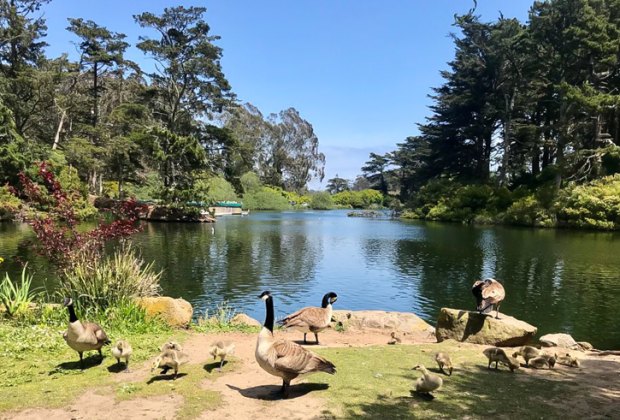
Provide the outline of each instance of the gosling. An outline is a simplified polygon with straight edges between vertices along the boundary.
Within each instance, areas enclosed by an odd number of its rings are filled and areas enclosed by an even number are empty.
[[[219,373],[222,371],[222,367],[227,356],[232,355],[235,349],[235,344],[228,341],[219,341],[212,345],[209,352],[215,360],[218,356],[220,359],[220,365],[218,369]]]
[[[495,369],[498,370],[498,362],[503,364],[507,366],[512,372],[520,367],[518,360],[506,354],[504,350],[496,347],[488,348],[483,351],[483,352],[488,359],[488,367],[490,370],[492,362],[495,362]]]
[[[577,358],[572,356],[568,353],[564,354],[566,355],[561,356],[557,356],[557,353],[555,356],[557,363],[567,366],[571,367],[578,368],[580,367],[580,363],[578,359]]]
[[[449,376],[451,376],[453,368],[451,360],[448,354],[440,352],[436,354],[435,359],[441,372],[448,375]],[[448,374],[445,369],[444,368],[448,370]]]
[[[418,365],[413,368],[413,370],[420,370],[424,375],[418,379],[415,384],[415,389],[416,393],[420,394],[424,394],[432,396],[430,393],[437,390],[442,386],[443,382],[442,378],[439,376],[431,373],[422,365]]]
[[[395,331],[392,331],[390,335],[391,337],[387,344],[390,345],[400,344],[402,341]]]
[[[529,360],[537,357],[541,355],[541,351],[538,349],[534,347],[530,346],[521,346],[517,351],[513,353],[512,357],[517,358],[517,356],[522,356],[525,361],[525,366],[528,367],[529,365]]]
[[[152,373],[155,369],[162,368],[161,374],[167,374],[168,370],[173,369],[174,371],[174,375],[173,379],[177,379],[179,367],[183,364],[187,363],[188,357],[185,353],[175,350],[167,349],[160,354],[155,360],[152,366],[151,371]]]
[[[174,341],[168,341],[161,346],[160,350],[162,353],[166,351],[167,350],[171,350],[182,351],[182,349],[181,345]]]
[[[556,357],[544,354],[540,356],[530,359],[530,363],[529,366],[535,369],[553,368],[555,364],[555,358]]]
[[[132,348],[130,344],[125,340],[119,340],[114,346],[111,350],[113,357],[115,357],[117,361],[117,365],[120,365],[120,360],[124,358],[125,368],[125,372],[130,372],[128,367],[130,358],[132,354]]]

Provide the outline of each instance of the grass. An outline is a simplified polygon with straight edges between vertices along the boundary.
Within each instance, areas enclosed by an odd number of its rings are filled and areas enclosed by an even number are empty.
[[[261,327],[252,326],[243,324],[233,324],[231,321],[237,313],[234,308],[229,305],[227,301],[223,301],[211,312],[207,309],[204,315],[198,318],[197,322],[191,325],[192,329],[198,332],[207,333],[237,332],[250,333],[258,333]]]
[[[460,418],[466,416],[470,418],[501,417],[508,418],[556,418],[566,415],[566,407],[558,403],[580,391],[575,384],[547,379],[519,372],[512,374],[505,368],[496,371],[486,369],[486,359],[478,349],[459,348],[457,353],[453,343],[431,345],[325,349],[319,352],[335,364],[338,371],[336,375],[316,375],[309,381],[329,384],[328,390],[318,393],[330,401],[330,414],[336,417],[355,418]],[[433,356],[438,350],[451,352],[455,369],[452,377],[442,376],[444,384],[432,401],[411,393],[415,380],[422,375],[411,368],[420,362],[432,371],[439,372]]]
[[[58,307],[42,307],[37,314],[33,314],[31,319],[11,320],[0,320],[0,388],[11,392],[3,392],[3,397],[0,401],[0,411],[38,407],[60,407],[69,403],[88,389],[103,387],[114,383],[114,369],[107,369],[117,362],[110,354],[109,346],[103,348],[105,358],[100,365],[98,352],[84,353],[86,369],[80,370],[78,354],[67,346],[62,337],[67,325],[66,310]],[[162,343],[170,339],[182,342],[188,335],[186,331],[171,330],[158,323],[140,322],[132,328],[124,323],[116,322],[114,314],[108,313],[109,318],[101,320],[90,318],[100,322],[113,342],[122,338],[128,340],[133,346],[132,364],[138,364],[150,359],[157,354]],[[117,307],[117,311],[132,310]]]

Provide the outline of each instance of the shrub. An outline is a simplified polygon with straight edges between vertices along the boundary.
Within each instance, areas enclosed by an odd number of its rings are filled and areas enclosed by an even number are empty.
[[[571,186],[561,191],[554,205],[559,219],[562,223],[569,226],[590,228],[607,230],[620,228],[620,174],[597,179],[581,186]]]
[[[0,281],[0,302],[5,306],[6,314],[10,317],[15,317],[26,312],[36,296],[31,289],[32,277],[31,275],[26,274],[26,266],[22,269],[21,281],[18,285],[12,281],[7,273],[5,273],[5,277],[1,283]]]
[[[527,226],[550,227],[554,226],[555,222],[551,213],[540,204],[534,195],[529,195],[514,202],[507,210],[503,218],[504,222],[512,224]]]
[[[360,191],[344,191],[333,195],[332,200],[337,206],[349,208],[354,208],[367,209],[374,205],[380,207],[383,203],[383,196],[379,191],[371,189],[367,189]]]
[[[257,192],[244,194],[243,199],[244,207],[253,210],[286,210],[291,208],[291,206],[287,199],[283,194],[282,190],[271,187],[263,187]]]
[[[197,180],[194,185],[194,200],[201,201],[212,204],[218,201],[237,201],[238,199],[233,186],[225,179],[221,177],[210,177],[212,178],[201,179]]]
[[[321,191],[311,195],[310,208],[317,210],[327,210],[333,208],[333,203],[332,198],[330,193],[325,191]]]
[[[75,296],[87,307],[105,309],[123,301],[128,301],[136,297],[145,297],[157,295],[160,289],[159,284],[161,273],[154,270],[153,263],[145,264],[142,258],[134,252],[130,245],[124,245],[110,257],[92,260],[87,258],[81,258],[72,266],[65,270],[61,278],[61,285],[65,294],[71,296]]]
[[[244,194],[251,194],[260,192],[262,185],[260,179],[256,173],[252,172],[247,172],[241,176],[240,181]]]
[[[21,204],[21,200],[12,194],[8,186],[4,185],[5,186],[0,186],[0,220],[5,219],[12,218],[19,210]]]

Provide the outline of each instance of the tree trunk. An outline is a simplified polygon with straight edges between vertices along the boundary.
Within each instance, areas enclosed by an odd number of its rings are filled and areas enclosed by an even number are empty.
[[[60,111],[62,111],[60,120],[56,131],[52,148],[52,150],[56,150],[58,146],[60,138],[60,137],[66,116],[66,112],[64,109]]]

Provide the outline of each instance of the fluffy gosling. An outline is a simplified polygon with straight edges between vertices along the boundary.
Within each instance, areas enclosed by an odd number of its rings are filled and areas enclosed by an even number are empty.
[[[415,391],[420,394],[427,394],[432,396],[430,393],[437,390],[442,386],[443,382],[442,378],[435,374],[431,373],[422,365],[418,365],[413,368],[413,370],[420,370],[424,375],[418,379],[415,384]]]
[[[400,344],[402,341],[402,340],[397,334],[395,331],[392,331],[390,335],[391,337],[387,344],[390,345]]]
[[[449,375],[447,376],[451,376],[453,368],[451,360],[448,354],[440,352],[436,354],[435,359],[437,363],[439,368],[442,372],[443,373]],[[447,369],[448,373],[447,373],[445,369]]]
[[[490,370],[492,362],[495,362],[495,369],[498,370],[498,363],[501,363],[505,365],[513,372],[520,367],[518,360],[506,354],[504,350],[496,347],[488,348],[483,351],[483,352],[488,359],[488,367]]]
[[[130,344],[125,340],[118,340],[111,350],[113,357],[115,357],[119,366],[121,364],[120,360],[124,358],[125,368],[125,372],[130,372],[128,367],[130,358],[132,354],[132,348]]]
[[[227,356],[232,355],[235,349],[235,344],[229,341],[219,341],[210,347],[209,355],[210,354],[213,356],[214,360],[218,357],[220,358],[220,365],[218,369],[219,373],[222,371],[222,367]]]

